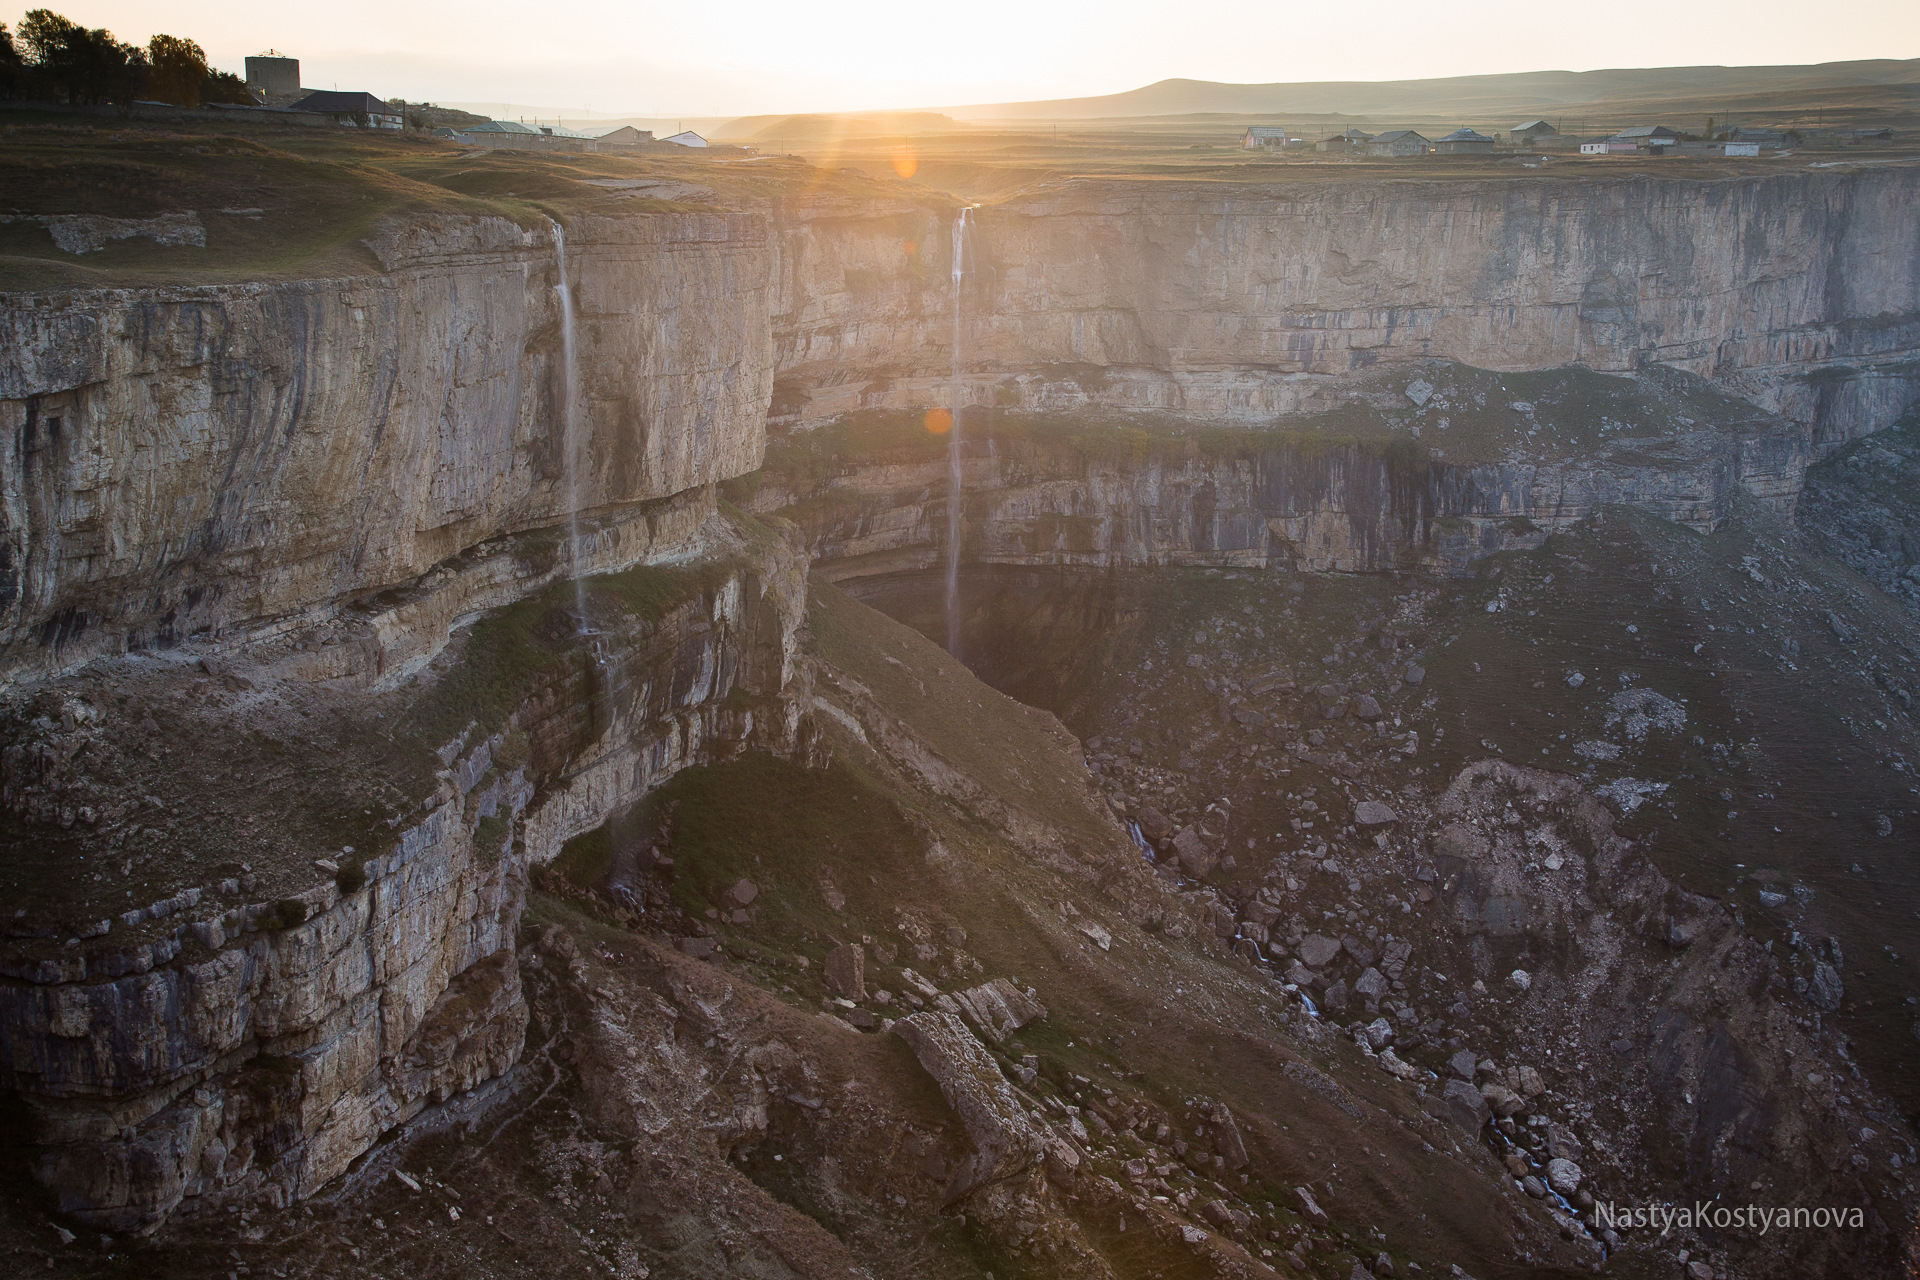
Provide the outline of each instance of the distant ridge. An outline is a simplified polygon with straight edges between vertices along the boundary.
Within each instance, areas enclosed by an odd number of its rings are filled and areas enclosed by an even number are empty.
[[[1871,86],[1920,86],[1920,58],[1867,60],[1773,67],[1683,67],[1599,70],[1586,72],[1544,71],[1381,82],[1355,81],[1239,84],[1173,78],[1130,91],[1103,96],[937,108],[959,121],[1160,117],[1206,113],[1351,115],[1486,114],[1572,110],[1584,105],[1639,100],[1696,100],[1735,95],[1764,95]]]

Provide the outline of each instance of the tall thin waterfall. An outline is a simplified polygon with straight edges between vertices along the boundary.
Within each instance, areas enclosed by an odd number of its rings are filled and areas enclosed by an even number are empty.
[[[971,207],[962,207],[954,223],[952,253],[953,317],[948,461],[947,542],[945,607],[947,628],[947,647],[950,654],[959,658],[961,621],[958,580],[962,538],[963,458],[962,423],[962,286],[965,269],[965,254]]]
[[[563,374],[562,430],[567,486],[570,570],[574,584],[578,628],[583,635],[589,631],[584,582],[584,554],[579,521],[579,473],[578,384],[575,345],[573,299],[568,276],[564,232],[557,220],[549,219],[557,257],[558,281],[555,287],[560,306]]]

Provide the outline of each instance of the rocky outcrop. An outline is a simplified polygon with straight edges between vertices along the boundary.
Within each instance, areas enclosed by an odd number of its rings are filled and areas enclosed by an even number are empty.
[[[974,1149],[972,1157],[955,1169],[945,1191],[946,1202],[951,1203],[986,1183],[1020,1172],[1042,1158],[1051,1144],[1061,1141],[1031,1120],[993,1058],[957,1015],[935,1010],[919,1012],[893,1023],[892,1031],[907,1043],[963,1124]]]
[[[708,566],[667,579],[648,567],[596,580],[589,596],[529,599],[471,635],[403,693],[402,724],[429,732],[451,704],[466,726],[441,746],[421,815],[400,822],[386,847],[309,865],[250,865],[245,880],[180,890],[158,911],[134,911],[67,943],[45,917],[15,923],[0,994],[0,1085],[20,1093],[34,1119],[34,1170],[73,1219],[116,1231],[151,1228],[185,1200],[298,1200],[334,1178],[384,1133],[431,1105],[499,1076],[518,1059],[526,1017],[514,954],[528,871],[689,764],[720,760],[751,746],[806,760],[812,748],[792,676],[805,592],[804,566],[778,538],[750,537],[716,519],[702,530]],[[149,785],[142,776],[76,777],[101,767],[97,753],[8,752],[7,804],[18,815],[54,812],[40,795]],[[197,674],[182,663],[178,675],[95,712],[92,732],[117,737]],[[502,638],[526,634],[545,653],[491,706],[473,677],[500,670]],[[108,817],[79,847],[91,853],[125,847],[126,831]],[[71,849],[37,851],[24,827],[8,857],[61,861]],[[229,666],[230,675],[250,670],[268,699],[280,681],[268,667]],[[81,919],[106,911],[92,900],[68,903],[62,914]],[[349,687],[340,699],[371,722],[373,705]],[[194,875],[191,852],[167,874]],[[249,899],[270,885],[278,900]],[[337,807],[357,802],[343,787]]]

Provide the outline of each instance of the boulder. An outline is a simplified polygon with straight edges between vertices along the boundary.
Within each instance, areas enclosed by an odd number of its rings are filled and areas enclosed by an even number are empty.
[[[947,1183],[943,1198],[949,1205],[982,1184],[1017,1173],[1046,1157],[1053,1145],[1067,1145],[1032,1121],[987,1049],[959,1019],[930,1009],[895,1022],[890,1030],[906,1042],[960,1120],[974,1149],[973,1155],[957,1165]],[[1077,1169],[1079,1153],[1062,1153],[1061,1162],[1070,1154]]]
[[[1448,1063],[1451,1070],[1463,1080],[1472,1081],[1478,1068],[1478,1059],[1472,1050],[1462,1049],[1451,1056]]]
[[[1836,969],[1830,964],[1822,962],[1816,965],[1806,994],[1808,999],[1822,1009],[1830,1012],[1838,1009],[1843,999],[1844,989],[1842,981]]]
[[[1384,1050],[1392,1043],[1395,1034],[1391,1024],[1386,1018],[1381,1017],[1368,1024],[1364,1030],[1369,1047],[1378,1052]]]
[[[759,890],[758,886],[743,877],[726,890],[722,896],[723,903],[730,908],[743,909],[750,905],[757,897]]]
[[[1425,668],[1417,664],[1409,663],[1402,677],[1404,682],[1409,685],[1418,685],[1423,682],[1426,674]]]
[[[1372,965],[1376,957],[1373,948],[1356,936],[1350,934],[1343,936],[1341,943],[1342,949],[1363,967]]]
[[[1216,860],[1206,840],[1194,826],[1187,826],[1172,838],[1172,846],[1183,870],[1194,879],[1204,879],[1213,869]]]
[[[1172,828],[1170,821],[1162,812],[1151,806],[1145,806],[1139,812],[1136,819],[1142,834],[1148,841],[1156,843],[1171,834]]]
[[[1237,1171],[1246,1167],[1250,1162],[1236,1121],[1231,1111],[1223,1104],[1215,1104],[1210,1115],[1209,1135],[1215,1154],[1223,1158],[1228,1170]]]
[[[1304,938],[1296,949],[1296,953],[1304,964],[1313,969],[1321,969],[1335,958],[1341,950],[1341,944],[1336,940],[1315,933]]]
[[[1470,1135],[1477,1135],[1490,1119],[1491,1109],[1479,1091],[1466,1081],[1453,1079],[1447,1081],[1440,1099],[1444,1116]]]
[[[1369,1002],[1376,1002],[1382,998],[1388,989],[1388,982],[1377,969],[1368,967],[1353,986],[1354,994]]]
[[[1547,1147],[1550,1158],[1572,1160],[1582,1154],[1582,1146],[1569,1129],[1557,1123],[1553,1123],[1548,1125],[1547,1138]]]
[[[1583,1178],[1583,1172],[1579,1166],[1570,1159],[1562,1158],[1550,1159],[1547,1172],[1547,1182],[1550,1187],[1564,1197],[1571,1197],[1576,1194]]]
[[[1301,1186],[1295,1188],[1295,1196],[1301,1206],[1301,1212],[1311,1221],[1323,1225],[1328,1222],[1328,1217],[1324,1210],[1318,1205],[1308,1188]]]
[[[1286,971],[1285,980],[1302,988],[1318,989],[1324,981],[1322,975],[1306,967],[1295,959]]]
[[[1362,826],[1380,826],[1395,823],[1399,820],[1396,812],[1382,801],[1366,800],[1356,805],[1353,816],[1356,824]]]
[[[1382,715],[1382,709],[1376,699],[1369,695],[1361,694],[1353,699],[1351,705],[1352,714],[1357,718],[1364,721],[1378,720]]]
[[[963,1015],[984,1033],[997,1042],[1002,1041],[1029,1023],[1048,1016],[1045,1007],[1021,991],[1005,978],[997,978],[989,982],[957,993],[952,997]]]
[[[1346,982],[1342,980],[1334,983],[1325,990],[1323,997],[1323,1004],[1328,1011],[1342,1011],[1346,1008],[1349,1001],[1349,992]]]
[[[1518,1094],[1502,1085],[1495,1083],[1489,1083],[1480,1087],[1482,1095],[1491,1107],[1495,1116],[1501,1118],[1510,1118],[1526,1108],[1525,1101]]]
[[[865,952],[858,944],[842,944],[829,952],[824,965],[824,978],[828,988],[843,998],[857,1001],[866,999],[864,979]]]

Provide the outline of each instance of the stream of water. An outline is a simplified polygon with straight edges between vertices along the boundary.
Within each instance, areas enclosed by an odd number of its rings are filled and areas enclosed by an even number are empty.
[[[965,254],[971,207],[962,207],[954,223],[952,253],[953,314],[948,461],[947,538],[945,605],[948,651],[953,657],[960,658],[960,634],[961,620],[958,581],[962,534],[961,512],[963,492],[962,387],[962,286],[965,270]]]
[[[558,281],[555,287],[560,306],[563,378],[562,426],[567,490],[567,515],[569,530],[569,557],[576,602],[576,624],[581,635],[590,634],[585,595],[583,553],[579,514],[579,476],[578,385],[576,361],[573,298],[568,274],[564,232],[557,220],[549,219],[557,258]]]

